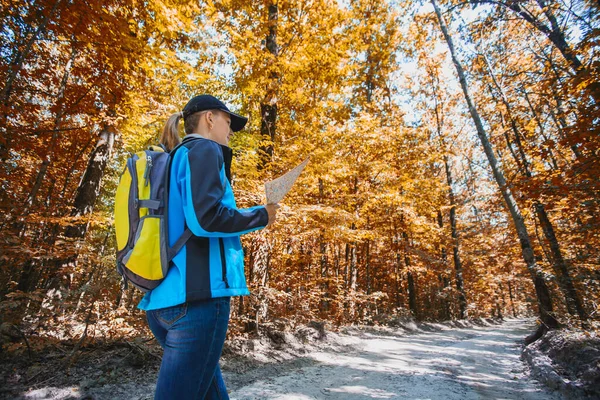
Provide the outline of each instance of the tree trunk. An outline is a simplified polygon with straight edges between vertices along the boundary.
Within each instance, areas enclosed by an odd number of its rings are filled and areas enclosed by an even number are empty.
[[[543,204],[535,201],[534,207],[545,236],[550,246],[552,257],[552,263],[556,272],[560,286],[565,296],[569,310],[575,309],[579,318],[583,321],[587,320],[588,316],[573,281],[571,267],[564,258],[550,220],[546,212]]]
[[[320,276],[322,280],[321,289],[323,293],[321,299],[320,310],[327,312],[329,309],[329,300],[330,298],[328,277],[329,273],[329,264],[327,258],[327,244],[324,238],[324,230],[322,229],[319,235],[319,247],[320,269]],[[319,204],[322,204],[324,196],[324,183],[321,177],[318,179],[319,189]]]
[[[456,55],[453,42],[439,8],[435,0],[431,0],[441,29],[450,51],[453,62],[457,71],[461,87],[471,115],[476,126],[478,136],[481,142],[493,172],[494,177],[498,185],[516,228],[522,250],[522,254],[535,286],[540,316],[543,323],[550,329],[556,328],[560,325],[553,315],[553,305],[549,290],[544,280],[543,272],[536,262],[530,238],[525,225],[524,219],[508,185],[497,160],[480,117],[474,105],[469,92],[464,71]]]
[[[352,321],[355,318],[356,310],[356,297],[358,277],[356,246],[355,244],[352,244],[350,250],[350,272],[349,293],[350,297],[349,306],[349,316]]]
[[[449,302],[447,296],[449,284],[449,280],[446,276],[447,268],[447,250],[444,244],[442,244],[440,250],[441,267],[441,272],[438,273],[438,278],[440,285],[441,289],[437,292],[437,298],[440,299],[440,307],[439,307],[442,320],[448,320],[450,315],[449,308]],[[439,208],[437,214],[438,226],[442,232],[443,230],[443,216],[442,212]]]
[[[349,266],[350,248],[350,244],[346,242],[345,248],[344,265],[344,269],[343,273],[344,277],[344,287],[348,293],[349,287]]]
[[[335,251],[334,253],[335,257],[334,263],[335,267],[335,276],[337,279],[340,275],[340,268],[341,252],[341,248],[339,245],[335,245],[335,241],[334,243]]]
[[[417,307],[417,295],[415,286],[415,282],[413,274],[411,270],[411,262],[408,253],[409,244],[408,239],[408,235],[406,232],[402,232],[402,234],[404,245],[404,258],[405,266],[407,273],[407,285],[409,301],[409,309],[417,320],[419,319],[419,313]]]
[[[265,143],[260,148],[260,156],[259,169],[264,169],[271,162],[273,154],[273,146],[276,136],[277,102],[277,89],[279,76],[275,66],[279,51],[277,43],[278,5],[276,3],[268,5],[268,22],[269,32],[266,38],[266,49],[269,54],[268,59],[272,70],[269,77],[270,80],[266,89],[265,96],[261,105],[261,125],[260,132]]]
[[[456,217],[456,202],[452,186],[453,182],[452,175],[447,154],[444,158],[445,169],[449,193],[450,209],[449,214],[451,231],[451,235],[453,243],[453,257],[455,273],[456,287],[458,292],[459,308],[459,316],[462,320],[467,317],[467,304],[464,286],[463,269],[459,251],[459,241]]]
[[[439,76],[430,74],[435,81],[432,85],[434,96],[434,101],[435,105],[434,110],[436,121],[437,132],[441,147],[444,152],[444,164],[447,184],[448,186],[448,197],[450,205],[450,210],[449,214],[451,231],[453,254],[453,258],[455,273],[455,278],[458,295],[459,309],[459,318],[463,319],[466,318],[466,310],[467,306],[462,269],[462,265],[459,252],[459,243],[456,219],[456,203],[453,188],[453,182],[449,159],[447,155],[445,139],[443,135],[444,115],[443,104],[438,99],[437,92],[439,81]],[[439,216],[439,226],[442,227],[443,223],[443,218],[440,211]],[[446,250],[444,247],[444,260],[446,256]]]
[[[365,243],[365,263],[366,285],[366,291],[367,295],[371,294],[371,278],[370,273],[371,275],[370,266],[370,242],[368,239]]]
[[[401,262],[401,255],[398,251],[396,254],[395,273],[395,292],[396,308],[400,308],[401,304],[400,292],[401,290],[400,280]]]
[[[437,275],[441,289],[437,292],[437,297],[440,301],[439,303],[440,319],[446,321],[450,319],[450,303],[447,296],[448,290],[447,290],[450,286],[449,279],[441,273]]]
[[[545,210],[544,204],[534,199],[534,207],[546,239],[550,243],[551,253],[550,261],[557,278],[558,282],[565,299],[568,312],[572,315],[576,313],[582,321],[587,320],[587,314],[576,290],[571,275],[571,268],[565,261],[552,225]],[[490,76],[499,93],[511,124],[518,152],[520,159],[515,158],[515,162],[522,167],[520,169],[526,180],[530,180],[533,176],[524,148],[520,139],[521,135],[516,123],[516,121],[512,114],[512,110],[504,91],[496,79],[489,63],[486,58],[486,61]],[[525,93],[526,100],[541,132],[543,132],[543,127],[538,115],[535,111],[526,92]],[[513,157],[517,157],[516,153],[512,152]]]
[[[93,135],[83,147],[78,151],[76,156],[71,159],[72,162],[70,167],[67,171],[63,185],[59,196],[60,200],[64,199],[72,177],[76,169],[78,162],[88,150],[88,148],[93,144],[94,138]],[[72,152],[68,154],[74,154]]]
[[[261,109],[261,124],[260,131],[263,143],[259,149],[259,155],[258,170],[266,169],[272,159],[273,153],[273,145],[276,135],[277,103],[276,91],[278,76],[276,72],[272,71],[269,76],[270,80],[267,86],[264,98],[260,105]],[[268,5],[268,26],[269,32],[266,38],[266,51],[270,54],[267,58],[272,67],[278,57],[277,34],[278,5],[275,2]],[[258,329],[261,315],[263,319],[268,315],[268,299],[266,295],[263,296],[259,295],[256,311],[256,329]],[[270,261],[270,251],[267,240],[259,245],[258,251],[265,254],[266,258]],[[266,286],[268,281],[268,261],[262,279],[262,287]]]
[[[329,292],[328,273],[328,262],[326,254],[327,249],[327,245],[324,239],[322,230],[319,236],[319,244],[320,272],[320,276],[322,281],[321,285],[322,295],[320,307],[321,311],[329,311],[329,300],[330,296]]]
[[[113,146],[115,137],[115,131],[112,126],[106,125],[100,133],[96,146],[90,155],[88,164],[77,189],[72,210],[70,215],[73,217],[78,217],[92,213],[97,198],[100,193],[101,183],[105,169],[112,155]],[[67,228],[65,235],[71,238],[83,238],[87,230],[88,223],[78,223]]]
[[[515,302],[512,287],[511,282],[512,281],[508,280],[507,285],[508,285],[509,297],[511,303],[511,307],[513,316],[513,318],[517,318],[517,315],[515,307]]]
[[[417,320],[419,320],[419,316],[416,303],[416,293],[414,279],[413,275],[411,271],[407,270],[407,281],[408,287],[409,305],[409,309]],[[409,258],[405,255],[405,264],[410,262]]]

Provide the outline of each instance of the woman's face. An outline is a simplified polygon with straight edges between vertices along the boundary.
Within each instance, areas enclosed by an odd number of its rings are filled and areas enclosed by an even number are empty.
[[[217,110],[211,112],[212,116],[209,115],[209,121],[212,117],[212,128],[210,131],[210,138],[216,142],[222,145],[228,146],[229,141],[233,134],[230,127],[231,121],[230,114]]]

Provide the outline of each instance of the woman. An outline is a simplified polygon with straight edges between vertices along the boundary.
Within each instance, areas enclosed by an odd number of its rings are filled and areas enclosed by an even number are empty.
[[[244,275],[243,254],[239,235],[263,228],[275,222],[277,205],[258,206],[247,209],[237,209],[230,183],[230,170],[232,151],[227,145],[231,136],[245,126],[247,119],[230,111],[221,101],[211,95],[201,95],[191,99],[181,112],[170,117],[163,131],[161,142],[168,150],[176,149],[171,161],[167,211],[169,245],[173,245],[186,229],[191,230],[192,235],[180,252],[175,256],[164,282],[145,295],[138,307],[146,311],[149,326],[164,351],[154,399],[229,399],[218,363],[225,338],[229,319],[230,296],[249,295]],[[177,128],[180,118],[184,121],[185,136],[181,145]]]

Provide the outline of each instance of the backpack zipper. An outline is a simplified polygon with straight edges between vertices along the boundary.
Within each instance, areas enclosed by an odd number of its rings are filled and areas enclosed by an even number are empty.
[[[225,254],[223,238],[219,238],[220,254],[221,255],[222,269],[223,282],[225,283],[226,288],[229,288],[229,284],[227,279],[226,272],[227,272]]]

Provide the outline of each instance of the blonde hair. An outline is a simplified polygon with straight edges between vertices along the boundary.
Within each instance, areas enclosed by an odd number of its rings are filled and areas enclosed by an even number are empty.
[[[160,140],[160,142],[169,152],[181,142],[179,134],[178,127],[179,120],[182,119],[182,113],[180,112],[170,116],[167,121],[163,129],[162,134]]]

